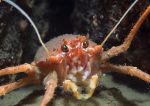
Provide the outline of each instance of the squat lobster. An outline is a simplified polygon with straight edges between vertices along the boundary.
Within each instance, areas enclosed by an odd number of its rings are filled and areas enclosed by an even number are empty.
[[[144,20],[145,20],[150,13],[150,6],[148,6],[148,7],[136,23],[133,28],[128,35],[123,43],[119,46],[113,47],[107,51],[103,51],[103,49],[102,45],[98,45],[93,42],[84,36],[74,35],[68,34],[55,38],[45,44],[47,45],[49,54],[48,55],[44,52],[43,48],[40,48],[35,57],[35,61],[30,64],[25,63],[25,64],[18,66],[5,68],[0,70],[0,76],[14,74],[22,72],[27,74],[27,77],[23,78],[16,82],[1,86],[0,87],[0,96],[4,95],[7,93],[11,92],[13,90],[24,86],[33,84],[38,85],[44,83],[46,90],[44,97],[40,105],[41,106],[46,106],[47,104],[53,97],[55,89],[58,86],[63,86],[64,90],[64,91],[68,92],[67,91],[71,92],[76,99],[87,99],[91,97],[94,91],[98,84],[98,82],[102,73],[111,72],[111,71],[126,74],[132,76],[134,76],[149,83],[150,83],[150,75],[147,74],[140,70],[135,67],[129,66],[120,66],[114,65],[108,62],[107,61],[107,60],[124,52],[129,48],[132,41]]]

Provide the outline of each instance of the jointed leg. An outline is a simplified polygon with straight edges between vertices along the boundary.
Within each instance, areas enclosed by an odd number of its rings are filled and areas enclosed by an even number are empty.
[[[14,74],[18,73],[23,72],[27,74],[27,77],[19,80],[16,82],[1,86],[0,87],[0,96],[5,95],[5,94],[10,92],[11,91],[24,86],[26,85],[33,84],[38,84],[40,83],[40,79],[38,77],[38,72],[35,70],[37,70],[36,67],[29,64],[25,64],[18,66],[14,67],[10,67],[0,70],[0,76]]]
[[[16,82],[12,83],[6,85],[0,86],[0,96],[2,96],[8,93],[9,93],[9,92],[24,86],[31,84],[37,84],[40,82],[37,80],[33,79],[29,77],[22,79]]]
[[[46,106],[51,99],[53,98],[55,89],[57,86],[57,82],[58,82],[57,78],[57,74],[55,71],[53,72],[48,75],[47,76],[44,80],[44,85],[45,83],[46,89],[45,87],[46,91],[45,94],[41,103],[40,106]]]
[[[33,66],[29,64],[25,63],[27,64],[20,65],[15,67],[10,67],[3,69],[0,70],[0,76],[8,75],[13,74],[22,73],[20,72],[29,73],[27,72],[33,70],[33,68],[32,70]]]
[[[149,8],[147,8],[139,19],[134,26],[130,32],[125,40],[122,45],[114,47],[113,47],[107,51],[103,52],[101,60],[102,60],[102,62],[107,60],[112,57],[116,56],[121,53],[127,50],[130,46],[132,41],[140,27],[144,21],[150,13],[150,6],[147,7]]]
[[[139,69],[136,68],[138,67],[128,66],[123,66],[119,65],[119,66],[108,63],[101,65],[101,71],[102,69],[104,73],[107,72],[115,72],[125,74],[136,77],[140,79],[145,81],[146,82],[150,83],[150,75],[144,72]]]

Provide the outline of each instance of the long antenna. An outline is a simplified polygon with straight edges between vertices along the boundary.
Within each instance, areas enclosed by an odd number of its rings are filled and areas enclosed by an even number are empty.
[[[127,14],[128,12],[129,14],[129,12],[138,1],[139,0],[135,0],[131,5],[126,11],[117,23],[114,27],[106,37],[102,43],[100,44],[103,46],[111,35],[121,22],[125,17]]]
[[[2,0],[5,2],[9,4],[15,8],[20,12],[21,12],[22,15],[24,15],[33,27],[37,35],[40,42],[44,49],[47,54],[48,56],[49,54],[49,52],[42,40],[38,30],[34,23],[27,13],[22,9],[20,8],[22,7],[20,7],[12,1],[10,0]]]

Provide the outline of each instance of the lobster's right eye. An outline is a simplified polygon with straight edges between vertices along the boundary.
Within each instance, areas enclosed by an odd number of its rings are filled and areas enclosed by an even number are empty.
[[[89,42],[88,41],[84,41],[83,44],[83,48],[87,48],[89,46]]]
[[[63,52],[68,52],[69,50],[67,46],[68,45],[63,45],[62,44],[61,49]]]

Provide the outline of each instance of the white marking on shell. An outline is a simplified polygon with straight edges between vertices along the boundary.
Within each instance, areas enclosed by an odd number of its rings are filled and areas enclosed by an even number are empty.
[[[79,66],[77,71],[80,72],[82,72],[84,68],[81,66]]]
[[[76,66],[75,68],[74,66],[71,70],[71,73],[76,74],[77,72]]]
[[[90,74],[92,72],[88,71],[85,71],[83,76],[82,79],[83,81],[87,79],[87,78]]]
[[[84,74],[82,78],[83,81],[86,80],[89,75],[90,75],[91,71],[91,66],[89,61],[87,64],[86,70],[85,68]]]
[[[71,57],[72,53],[69,53],[68,56]]]
[[[71,81],[76,82],[77,82],[77,81],[76,77],[72,74],[69,74],[68,77]]]

